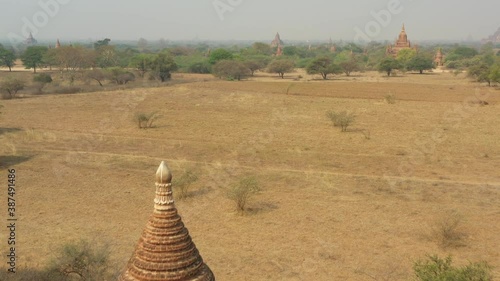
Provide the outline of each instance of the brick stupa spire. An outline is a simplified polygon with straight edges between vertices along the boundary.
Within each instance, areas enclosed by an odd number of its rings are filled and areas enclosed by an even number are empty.
[[[284,46],[284,44],[280,37],[280,35],[278,32],[275,36],[274,40],[271,43],[271,47],[273,48],[277,47]]]
[[[156,195],[154,201],[154,210],[139,240],[135,250],[124,271],[117,280],[122,281],[215,281],[215,277],[209,267],[205,264],[182,221],[175,206],[173,197],[171,179],[172,181],[172,175],[165,163],[162,161],[156,173]]]

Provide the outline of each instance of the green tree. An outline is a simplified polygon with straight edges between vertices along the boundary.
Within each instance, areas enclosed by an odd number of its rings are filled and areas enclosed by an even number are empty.
[[[417,51],[414,49],[403,49],[399,51],[396,59],[400,64],[402,67],[403,68],[408,70],[408,63],[417,55]]]
[[[211,65],[207,62],[195,62],[190,65],[189,64],[188,71],[190,73],[197,73],[204,74],[211,73]]]
[[[231,60],[223,60],[218,62],[213,66],[212,71],[214,75],[220,78],[235,79],[239,81],[246,76],[250,76],[251,72],[250,70],[243,62]]]
[[[272,50],[269,44],[264,43],[260,42],[255,42],[252,46],[252,48],[251,49],[253,54],[260,55],[270,55],[272,54]]]
[[[60,48],[51,48],[53,49],[49,49],[44,55],[43,60],[45,66],[49,67],[50,70],[52,70],[52,67],[60,65],[59,64],[58,57],[57,57],[59,49]]]
[[[306,49],[302,47],[292,46],[285,46],[283,49],[283,55],[288,56],[297,56],[295,57],[303,58],[307,57],[307,53]]]
[[[156,55],[151,64],[151,77],[154,79],[164,82],[169,79],[171,78],[171,72],[176,70],[179,68],[178,67],[173,58],[164,53],[159,53],[161,54]]]
[[[350,76],[351,73],[354,72],[361,70],[360,64],[359,63],[355,58],[351,58],[350,60],[341,62],[339,65],[342,70],[346,75],[346,76]]]
[[[487,82],[490,87],[492,82],[490,74],[491,69],[490,68],[486,63],[479,63],[474,65],[473,65],[468,68],[468,77],[470,77],[474,79],[478,82]]]
[[[36,93],[41,94],[43,93],[43,89],[45,86],[53,81],[51,75],[47,73],[40,73],[42,74],[38,74],[33,77],[34,84],[36,91]]]
[[[255,56],[243,62],[248,69],[250,69],[251,73],[252,77],[253,76],[255,71],[258,71],[266,68],[268,63],[268,61],[266,57],[259,57]]]
[[[112,40],[108,38],[104,38],[106,39],[100,40],[94,43],[94,49],[96,49],[96,50],[103,46],[108,46],[110,41]]]
[[[468,59],[471,59],[478,55],[478,51],[475,49],[470,47],[462,46],[458,46],[453,49],[446,55],[445,62],[445,66],[449,68],[459,69],[463,67],[463,62]]]
[[[113,67],[118,65],[119,58],[117,54],[116,50],[114,46],[107,45],[103,45],[97,48],[96,47],[97,56],[96,60],[97,62],[97,66],[104,68]]]
[[[51,83],[53,80],[50,74],[45,73],[41,73],[33,77],[33,81],[43,83]]]
[[[290,72],[294,71],[294,62],[290,60],[282,59],[278,59],[273,61],[268,65],[267,70],[268,73],[277,73],[283,80],[284,78],[284,74]]]
[[[351,43],[347,43],[344,48],[345,49],[353,52],[354,53],[363,53],[363,48],[352,42]]]
[[[48,50],[48,48],[43,46],[31,46],[26,49],[26,51],[22,54],[21,59],[26,69],[33,69],[35,74],[36,73],[36,69],[43,64],[43,59],[45,54]]]
[[[328,75],[331,74],[337,74],[342,72],[341,68],[337,65],[333,63],[331,59],[327,57],[322,57],[314,60],[307,66],[306,70],[308,74],[320,74],[324,80],[326,80]]]
[[[154,59],[154,55],[148,54],[139,54],[131,58],[130,67],[137,69],[141,77],[144,77],[147,71],[150,69]]]
[[[462,59],[465,58],[471,58],[477,55],[478,55],[478,51],[476,49],[469,47],[463,46],[459,46],[451,51],[449,55],[453,55],[457,56]]]
[[[122,68],[118,67],[113,67],[108,69],[107,68],[108,75],[112,81],[113,81],[118,85],[123,85],[135,80],[135,77],[133,73],[127,71]],[[100,85],[102,86],[101,82]],[[98,75],[97,72],[96,75]]]
[[[6,49],[0,44],[0,66],[4,66],[9,68],[9,71],[12,71],[12,68],[15,64],[16,57],[14,51]]]
[[[489,77],[490,83],[492,82],[496,83],[500,83],[500,64],[496,64],[490,67]]]
[[[392,57],[386,57],[379,63],[378,67],[378,71],[380,72],[384,72],[388,75],[386,76],[390,76],[394,69],[400,69],[401,67],[400,63],[395,59]]]
[[[209,58],[209,63],[213,65],[222,60],[229,60],[233,59],[233,54],[227,50],[222,48],[220,48],[211,52]]]
[[[424,70],[429,70],[434,68],[434,65],[433,58],[422,54],[417,54],[409,60],[406,64],[406,68],[411,71],[419,71],[420,75],[421,73],[422,75]]]

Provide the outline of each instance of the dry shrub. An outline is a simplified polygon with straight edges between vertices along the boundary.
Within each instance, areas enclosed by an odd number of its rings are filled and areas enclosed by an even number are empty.
[[[444,259],[438,257],[435,254],[434,256],[430,256],[425,260],[418,260],[413,267],[415,275],[417,281],[489,281],[493,280],[491,272],[491,266],[485,262],[469,263],[471,264],[461,267],[456,267],[452,265],[452,259],[450,255]]]
[[[355,119],[355,115],[352,113],[348,113],[345,111],[338,113],[334,111],[331,111],[327,112],[327,115],[330,119],[335,127],[341,127],[342,132],[346,132],[347,131],[347,127],[353,123]]]
[[[138,126],[138,128],[152,128],[153,126],[153,122],[159,118],[161,116],[157,113],[159,112],[153,112],[149,113],[137,113],[134,118],[135,122],[137,122]]]
[[[432,230],[432,234],[437,240],[438,244],[444,248],[453,247],[465,246],[465,242],[464,240],[466,236],[465,232],[462,229],[463,216],[457,212],[453,211],[446,214],[436,223]]]
[[[384,97],[385,101],[389,104],[395,104],[396,102],[396,98],[394,94],[390,94],[388,95],[387,95]]]
[[[227,193],[228,198],[234,201],[239,212],[244,212],[249,199],[255,194],[260,191],[259,184],[254,176],[249,176],[242,179],[236,184],[231,187],[230,188]]]
[[[192,184],[198,180],[198,177],[194,171],[190,169],[188,169],[179,177],[174,178],[173,181],[173,187],[178,191],[176,194],[177,199],[181,200],[189,197],[191,195],[190,194],[189,190]]]

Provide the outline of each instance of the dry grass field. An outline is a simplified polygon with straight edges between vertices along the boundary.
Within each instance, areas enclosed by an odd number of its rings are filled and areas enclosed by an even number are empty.
[[[44,95],[0,101],[3,106],[0,117],[1,202],[6,202],[7,168],[15,168],[17,173],[19,267],[42,267],[62,244],[81,239],[110,242],[117,269],[124,267],[153,208],[155,171],[161,160],[166,160],[175,176],[190,168],[196,170],[199,179],[192,188],[192,196],[176,204],[201,254],[219,281],[292,280],[411,280],[413,263],[429,254],[452,255],[457,266],[483,260],[492,265],[496,280],[500,280],[500,105],[500,91],[470,82],[460,75],[437,72],[424,75],[409,74],[388,78],[378,73],[363,73],[354,77],[337,76],[325,82],[299,72],[282,79],[263,74],[245,81],[235,82],[217,80],[210,76],[178,74],[173,79],[184,79],[185,83],[162,87],[64,95]],[[224,191],[245,175],[255,175],[262,189],[249,203],[247,214],[239,215]],[[325,116],[328,110],[353,112],[357,120],[343,133]],[[133,120],[135,113],[157,111],[162,115],[151,129],[139,129]],[[458,214],[460,221],[448,246],[441,243],[442,223]],[[0,231],[1,255],[7,251],[5,231]],[[384,96],[395,95],[395,104],[386,103]],[[479,106],[477,97],[488,102],[487,106]],[[2,207],[2,218],[6,217],[6,207]]]

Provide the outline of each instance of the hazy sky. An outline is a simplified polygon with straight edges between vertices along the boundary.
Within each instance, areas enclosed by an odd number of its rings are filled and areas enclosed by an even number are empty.
[[[353,41],[359,29],[372,40],[393,40],[398,34],[404,21],[410,39],[414,41],[439,39],[450,40],[461,40],[470,36],[477,40],[493,34],[500,26],[500,0],[468,1],[444,0],[437,1],[425,0],[361,0],[357,1],[311,0],[306,1],[284,0],[87,0],[0,0],[0,38],[4,39],[32,31],[36,39],[46,39],[59,38],[63,41],[79,39],[90,39],[95,40],[107,37],[116,40],[145,38],[151,40],[163,39],[177,40],[181,39],[220,40],[232,39],[241,40],[272,40],[278,30],[284,40],[328,40],[326,39]],[[373,14],[383,10],[380,24],[375,22]],[[218,13],[215,6],[220,7]]]

